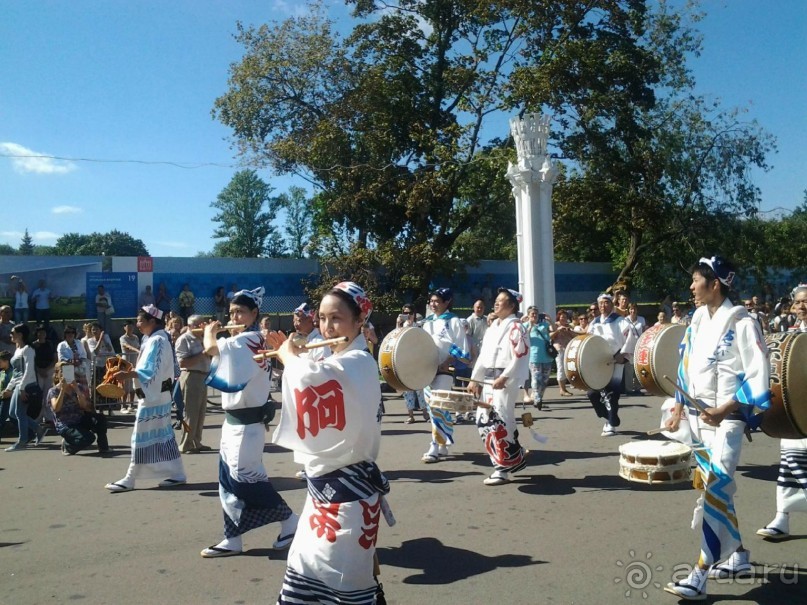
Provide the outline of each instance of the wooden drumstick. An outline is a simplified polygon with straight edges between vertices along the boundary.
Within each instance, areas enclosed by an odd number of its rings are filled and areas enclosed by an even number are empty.
[[[653,435],[661,433],[661,432],[669,430],[665,427],[659,427],[661,428],[657,428],[646,431],[646,435]]]
[[[338,338],[327,339],[310,343],[306,343],[300,347],[307,350],[337,344],[348,342],[348,337],[336,337]],[[258,360],[273,358],[277,357],[280,353],[276,350],[268,350],[270,351],[265,351],[253,356],[253,359]]]
[[[678,386],[676,382],[672,381],[667,375],[663,375],[663,378],[669,382],[677,392],[681,393],[682,396],[694,407],[701,413],[707,413],[707,408],[704,406],[697,400],[691,396],[685,391]],[[749,442],[752,442],[752,437],[747,423],[746,425],[744,433]]]
[[[226,331],[234,329],[243,329],[247,326],[240,324],[230,324],[228,325],[224,325],[219,327],[217,331],[221,332],[222,331]],[[197,328],[194,328],[190,330],[192,334],[196,335],[200,335],[204,334],[205,327],[201,327]]]

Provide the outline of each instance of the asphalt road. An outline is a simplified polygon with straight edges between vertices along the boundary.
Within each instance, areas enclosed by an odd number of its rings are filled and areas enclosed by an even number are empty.
[[[540,445],[524,433],[521,441],[530,448],[529,465],[509,486],[486,487],[481,482],[492,470],[474,426],[460,425],[453,458],[429,466],[419,461],[430,440],[427,422],[406,425],[403,400],[388,398],[379,463],[393,484],[389,499],[398,523],[392,528],[382,525],[377,549],[389,604],[572,604],[673,603],[677,600],[660,589],[677,572],[696,561],[699,537],[689,526],[696,493],[686,485],[649,486],[620,479],[618,445],[646,437],[643,432],[658,425],[660,398],[646,396],[623,398],[623,426],[617,437],[600,438],[601,423],[581,396],[559,400],[553,387],[548,402],[552,411],[533,412],[549,442]],[[93,452],[62,457],[58,438],[51,434],[41,447],[18,453],[0,453],[0,603],[11,605],[70,603],[97,604],[138,604],[275,603],[285,568],[285,554],[269,550],[279,528],[275,524],[246,534],[243,556],[209,560],[200,558],[199,549],[220,541],[223,519],[217,495],[217,452],[185,456],[189,484],[168,490],[143,481],[133,493],[109,494],[102,486],[122,476],[128,463],[131,417],[114,416],[110,433],[113,455],[104,458]],[[778,544],[765,542],[753,534],[774,516],[779,441],[760,434],[745,445],[738,473],[737,509],[742,533],[758,573],[752,578],[728,583],[709,581],[710,603],[807,603],[807,515],[792,518],[793,539]],[[267,444],[264,461],[275,486],[294,509],[300,511],[306,492],[290,453]],[[219,407],[209,406],[204,441],[217,446],[222,416]]]

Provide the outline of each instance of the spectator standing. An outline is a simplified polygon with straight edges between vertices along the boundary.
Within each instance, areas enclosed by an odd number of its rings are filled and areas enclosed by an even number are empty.
[[[9,351],[2,350],[0,353],[0,438],[2,438],[3,431],[6,423],[9,419],[11,392],[7,389],[12,376],[12,371],[10,365],[12,355]]]
[[[16,347],[11,338],[11,332],[14,325],[12,321],[13,309],[7,305],[3,305],[0,309],[0,351],[6,351],[13,355],[16,349]]]
[[[90,352],[90,358],[94,373],[91,387],[93,388],[102,381],[105,373],[105,368],[106,360],[115,355],[115,352],[110,337],[102,328],[100,323],[96,322],[91,324],[91,334],[87,341],[87,346]]]
[[[178,298],[180,315],[186,324],[188,319],[194,312],[195,296],[191,290],[187,282],[183,286]]]
[[[403,394],[407,409],[408,417],[405,423],[410,424],[415,422],[414,411],[417,410],[421,411],[424,419],[429,421],[429,416],[426,405],[423,389],[416,391],[405,391]],[[413,305],[409,304],[404,304],[396,322],[396,328],[409,327],[419,327],[418,323],[423,317],[415,312]]]
[[[468,316],[467,320],[469,327],[468,335],[472,345],[471,358],[474,362],[481,348],[482,341],[489,324],[485,315],[485,302],[480,298],[474,302],[472,314]]]
[[[40,441],[45,429],[38,428],[35,420],[29,417],[28,412],[29,406],[37,404],[29,393],[29,386],[37,384],[35,366],[35,354],[30,345],[30,331],[27,324],[18,323],[12,330],[12,337],[17,348],[10,361],[12,376],[7,388],[11,392],[10,411],[11,416],[16,418],[19,433],[17,442],[4,451],[13,452],[26,449],[29,438],[29,432],[36,434],[36,446]]]
[[[163,282],[159,285],[157,294],[155,298],[155,303],[156,308],[166,314],[171,311],[171,297],[168,292],[165,283]]]
[[[26,287],[23,281],[19,280],[15,291],[14,316],[15,323],[27,323],[29,318],[29,295]]]
[[[232,283],[230,287],[230,291],[228,292],[226,296],[227,304],[229,305],[235,296],[238,291],[238,287],[236,283]]]
[[[106,331],[107,329],[108,319],[115,312],[111,296],[105,290],[104,285],[98,285],[97,292],[95,299],[97,322],[101,330]]]
[[[38,287],[31,294],[32,301],[34,306],[34,318],[37,324],[41,324],[47,329],[50,323],[50,313],[51,315],[50,303],[53,297],[49,288],[47,288],[45,279],[41,279],[38,283]]]
[[[53,380],[56,361],[56,347],[51,341],[47,339],[47,332],[44,326],[36,326],[36,339],[31,345],[35,353],[35,361],[37,381],[44,394],[53,384]]]
[[[140,346],[140,341],[138,337],[134,332],[135,326],[135,322],[131,320],[127,320],[124,325],[124,333],[119,340],[120,348],[123,359],[130,363],[134,366],[136,364]],[[136,378],[132,378],[124,381],[124,406],[121,412],[130,413],[136,410],[135,400]]]
[[[66,325],[63,336],[64,340],[57,345],[57,357],[59,362],[68,363],[74,366],[76,378],[79,382],[88,383],[87,366],[87,350],[82,342],[76,340],[77,331],[75,327],[71,325]]]
[[[670,319],[671,324],[683,325],[685,326],[689,324],[690,319],[688,315],[683,312],[682,306],[679,303],[675,302],[672,305],[672,311],[673,313]]]
[[[176,356],[180,369],[180,386],[184,402],[184,417],[186,421],[186,426],[179,447],[181,453],[186,454],[212,450],[201,442],[207,402],[207,388],[205,381],[210,369],[210,358],[205,354],[202,340],[194,335],[193,329],[203,326],[204,320],[201,315],[191,315],[188,319],[188,325],[189,329],[179,336],[175,345]]]
[[[155,305],[155,298],[152,289],[152,285],[146,285],[144,291],[141,295],[139,301],[139,306]]]
[[[558,386],[561,396],[572,396],[572,393],[566,388],[569,383],[565,373],[565,366],[563,362],[566,347],[571,340],[577,335],[570,325],[569,312],[561,309],[557,314],[555,329],[549,334],[554,347],[558,352],[556,360]]]
[[[218,322],[225,326],[228,307],[228,299],[223,286],[219,286],[214,293],[215,315]]]
[[[543,409],[543,397],[548,384],[554,358],[548,353],[548,348],[552,347],[550,337],[550,324],[545,314],[539,312],[536,306],[529,306],[527,313],[528,321],[524,323],[524,328],[527,334],[529,343],[529,355],[530,385],[532,392],[532,400],[534,407],[539,410]],[[525,404],[529,393],[525,388]]]

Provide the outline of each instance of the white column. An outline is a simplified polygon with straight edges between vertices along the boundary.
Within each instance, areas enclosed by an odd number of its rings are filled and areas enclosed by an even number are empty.
[[[517,165],[509,164],[506,176],[512,184],[516,207],[519,282],[518,286],[524,297],[524,308],[532,304],[554,318],[556,301],[555,293],[551,195],[557,172],[547,154],[547,140],[549,132],[549,117],[529,114],[522,119],[514,118],[510,120],[511,132],[515,140],[518,158]]]

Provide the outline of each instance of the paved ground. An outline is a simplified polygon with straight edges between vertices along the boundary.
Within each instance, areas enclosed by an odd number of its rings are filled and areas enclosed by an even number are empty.
[[[653,397],[624,398],[623,432],[612,438],[600,438],[601,424],[581,396],[564,400],[550,399],[551,411],[539,413],[539,430],[551,440],[540,446],[526,435],[522,441],[531,448],[529,467],[510,486],[486,487],[481,484],[491,469],[474,426],[458,426],[454,459],[429,466],[418,461],[430,438],[426,422],[407,425],[401,399],[388,399],[380,464],[394,486],[389,500],[399,523],[394,527],[381,526],[378,551],[389,604],[546,604],[675,603],[675,599],[659,589],[679,567],[695,562],[698,536],[688,528],[696,493],[684,486],[650,487],[625,481],[618,476],[618,446],[657,426],[660,399]],[[92,452],[64,458],[52,434],[41,448],[13,454],[0,452],[0,578],[0,603],[11,605],[65,603],[107,604],[274,603],[284,571],[284,556],[268,549],[278,530],[274,525],[246,534],[244,556],[212,560],[201,559],[199,549],[219,541],[222,523],[217,491],[217,453],[185,456],[189,485],[173,489],[157,489],[154,483],[142,483],[134,493],[108,494],[102,485],[122,476],[127,465],[130,424],[116,421],[109,435],[116,454],[103,458]],[[743,532],[757,567],[757,576],[743,583],[709,583],[710,599],[722,603],[807,603],[807,515],[793,518],[794,539],[778,544],[763,542],[753,532],[772,518],[779,442],[761,434],[745,447],[738,477],[737,506]],[[265,463],[277,488],[298,512],[305,498],[304,484],[292,477],[297,469],[288,452],[267,445]],[[222,414],[211,406],[206,425],[205,442],[217,445]]]

